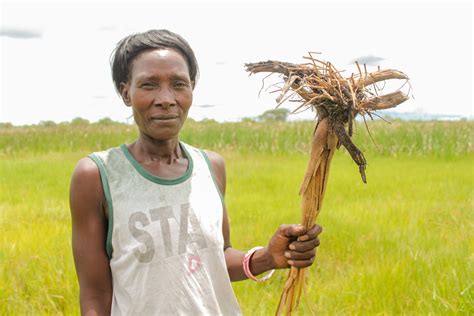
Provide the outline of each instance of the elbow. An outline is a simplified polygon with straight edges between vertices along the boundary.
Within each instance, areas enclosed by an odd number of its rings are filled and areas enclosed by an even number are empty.
[[[93,291],[81,291],[80,295],[80,299],[81,315],[85,316],[89,316],[110,315],[111,311],[112,297],[112,291],[108,290],[97,290]]]

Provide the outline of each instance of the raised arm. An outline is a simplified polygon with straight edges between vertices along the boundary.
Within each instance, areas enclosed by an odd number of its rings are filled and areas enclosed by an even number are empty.
[[[79,280],[81,315],[110,315],[112,296],[112,281],[109,263],[105,245],[107,228],[106,207],[99,171],[94,162],[88,158],[83,158],[78,163],[73,173],[70,188],[70,204],[72,223],[72,246],[77,276]]]
[[[293,266],[301,268],[310,266],[314,260],[316,248],[319,244],[318,236],[322,230],[320,226],[316,225],[308,231],[301,225],[281,225],[274,234],[270,240],[267,247],[256,251],[251,258],[250,265],[250,269],[253,275],[257,275],[272,269],[277,269],[286,268]],[[230,229],[226,207],[224,204],[223,226],[224,250],[228,272],[231,280],[236,281],[247,279],[243,269],[243,261],[246,253],[232,248],[230,240]],[[226,176],[224,159],[218,154],[210,151],[206,151],[210,161],[219,188],[223,196],[225,196],[226,186]],[[295,240],[300,236],[300,241]]]

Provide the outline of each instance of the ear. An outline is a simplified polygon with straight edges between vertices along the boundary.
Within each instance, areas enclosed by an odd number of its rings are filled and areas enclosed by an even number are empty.
[[[131,103],[129,91],[130,88],[129,83],[123,83],[123,81],[120,85],[120,92],[122,99],[126,106],[130,107],[131,105]]]

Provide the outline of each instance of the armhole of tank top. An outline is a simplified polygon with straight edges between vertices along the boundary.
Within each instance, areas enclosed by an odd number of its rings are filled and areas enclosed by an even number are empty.
[[[224,206],[224,198],[220,189],[217,182],[212,166],[210,160],[208,156],[204,150],[200,149],[199,151],[200,151],[206,162],[210,173],[216,189],[220,197],[222,204],[223,208]]]
[[[113,219],[113,208],[109,185],[104,163],[99,156],[95,154],[90,154],[89,158],[94,161],[97,166],[99,170],[102,185],[107,205],[108,217],[108,222],[106,242],[106,250],[109,260],[112,256],[113,247],[112,246]]]

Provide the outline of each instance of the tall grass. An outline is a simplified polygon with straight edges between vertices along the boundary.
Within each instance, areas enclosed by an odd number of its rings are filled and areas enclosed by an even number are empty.
[[[310,269],[307,294],[301,304],[301,314],[311,314],[307,302],[320,315],[466,315],[474,313],[474,252],[473,171],[472,156],[450,160],[428,157],[374,157],[369,169],[367,186],[363,184],[349,157],[336,155],[332,167],[322,211],[318,221],[324,227],[315,267]],[[307,159],[299,155],[292,158],[238,155],[227,164],[230,169],[227,201],[232,223],[233,245],[244,250],[256,244],[265,244],[278,223],[299,221],[299,200],[297,193]],[[234,287],[246,313],[250,315],[268,315],[274,312],[287,273],[280,271],[271,283],[260,285],[249,282],[236,283]]]
[[[301,304],[300,314],[310,314],[306,302],[322,315],[474,315],[474,157],[472,144],[474,122],[395,122],[389,125],[382,122],[371,122],[371,133],[382,150],[377,150],[370,140],[362,124],[357,126],[354,140],[366,153],[369,163],[367,171],[368,185],[362,185],[357,169],[347,154],[336,154],[332,167],[322,212],[318,220],[324,228],[315,266],[310,269],[307,296]],[[78,314],[78,287],[73,264],[70,243],[71,233],[68,203],[68,190],[71,172],[77,160],[91,152],[135,140],[136,128],[126,125],[103,125],[91,124],[82,126],[62,125],[47,127],[17,127],[0,129],[0,315],[64,315]],[[228,177],[226,201],[231,222],[231,237],[234,248],[243,249],[265,244],[279,224],[299,221],[299,199],[297,192],[306,167],[309,141],[312,131],[312,122],[260,124],[252,122],[219,124],[211,122],[199,123],[189,121],[181,138],[193,145],[220,151],[226,159]],[[263,284],[245,281],[232,284],[245,315],[268,315],[274,312],[286,275],[285,271],[278,271],[271,280]]]
[[[368,174],[368,185],[363,185],[349,157],[338,155],[334,160],[321,216],[318,221],[324,228],[315,266],[309,270],[308,291],[300,306],[301,315],[310,313],[307,303],[320,315],[441,315],[472,314],[474,310],[474,232],[472,155],[450,159],[427,157],[373,157]],[[0,241],[0,315],[69,315],[78,313],[78,289],[70,246],[71,229],[67,198],[70,174],[76,161],[86,153],[62,154],[54,153],[40,156],[0,160],[0,208],[2,233]],[[243,154],[229,151],[223,153],[227,161],[228,181],[226,198],[231,224],[231,240],[235,248],[245,249],[266,243],[279,224],[299,221],[299,199],[297,192],[307,161],[306,155]],[[232,284],[245,315],[268,315],[274,312],[286,275],[285,271],[277,271],[276,276],[264,284],[245,281]]]
[[[354,141],[364,152],[390,156],[401,154],[415,155],[458,156],[473,152],[474,121],[448,122],[406,122],[394,121],[391,125],[381,121],[368,122],[369,129],[375,143],[371,140],[363,123],[356,123]],[[308,152],[314,123],[310,122],[294,122],[278,123],[247,122],[233,123],[201,122],[188,121],[181,135],[182,140],[200,147],[221,151],[232,150],[247,153],[257,152],[268,153]],[[27,127],[0,128],[0,155],[31,154],[58,152],[96,151],[133,141],[137,136],[137,130],[135,126],[120,124],[103,125],[97,124],[76,125],[72,124],[41,127],[37,126]]]

